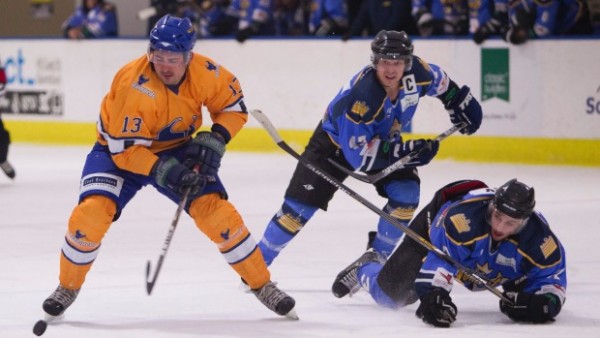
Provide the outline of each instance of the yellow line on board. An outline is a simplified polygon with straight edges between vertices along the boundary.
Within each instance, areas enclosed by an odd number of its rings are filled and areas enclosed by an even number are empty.
[[[600,166],[600,139],[567,139],[498,137],[453,135],[442,142],[437,159],[451,159],[459,161],[492,162],[557,165]],[[95,141],[95,123],[83,122],[61,122],[4,120],[5,124],[10,133],[12,142],[66,145],[92,145]],[[281,151],[262,128],[248,128],[243,129],[232,141],[227,147],[228,151],[261,152],[272,152]],[[312,131],[308,130],[280,130],[281,137],[297,151],[301,152],[307,143]],[[413,134],[410,138],[431,138],[436,135]]]

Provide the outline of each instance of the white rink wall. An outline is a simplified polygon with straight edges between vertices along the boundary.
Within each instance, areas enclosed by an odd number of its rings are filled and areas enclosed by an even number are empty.
[[[492,136],[562,138],[599,140],[600,136],[600,68],[598,64],[600,40],[547,40],[533,41],[518,47],[508,45],[500,40],[488,41],[481,47],[468,40],[415,40],[415,55],[444,68],[457,83],[469,85],[484,107],[485,121],[478,135]],[[248,106],[264,110],[279,128],[312,130],[329,102],[344,82],[370,61],[369,40],[300,40],[251,40],[243,44],[228,40],[199,40],[194,50],[214,59],[237,75],[243,86]],[[5,120],[26,120],[64,122],[96,122],[100,101],[109,88],[113,76],[122,65],[146,52],[146,39],[84,41],[20,39],[0,40],[0,58],[5,65],[9,79],[9,94],[0,99],[0,110]],[[448,120],[446,113],[437,99],[424,99],[415,118],[412,130],[417,133],[436,133],[447,128]],[[487,60],[481,55],[492,50],[504,51],[508,57],[500,60],[500,70],[493,74],[486,73],[486,67],[496,65],[498,60]],[[483,100],[483,85],[503,93],[504,99],[494,97]],[[251,119],[249,126],[258,126]]]

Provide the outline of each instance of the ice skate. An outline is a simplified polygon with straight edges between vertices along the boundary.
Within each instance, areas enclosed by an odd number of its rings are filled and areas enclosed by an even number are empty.
[[[360,285],[357,276],[358,269],[363,265],[370,262],[376,262],[381,264],[385,264],[385,259],[371,248],[369,248],[365,253],[338,274],[332,286],[332,291],[335,297],[341,298],[347,295],[351,295],[355,293],[360,289]]]
[[[0,163],[0,167],[2,170],[9,178],[14,179],[16,175],[16,173],[14,167],[7,161]]]
[[[294,311],[295,300],[277,287],[275,282],[269,282],[259,289],[253,289],[252,291],[255,295],[265,306],[279,315],[288,317],[288,318],[297,320],[299,319],[295,310]]]
[[[75,300],[80,290],[75,290],[67,289],[59,285],[55,291],[43,302],[43,309],[48,315],[56,317],[61,316],[65,311]]]

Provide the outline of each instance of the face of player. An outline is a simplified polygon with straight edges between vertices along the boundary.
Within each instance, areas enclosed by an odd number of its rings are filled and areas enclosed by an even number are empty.
[[[162,82],[166,85],[176,85],[180,82],[184,75],[188,65],[185,57],[185,53],[164,51],[165,50],[154,50],[149,55],[149,61],[153,63],[157,75]]]
[[[388,88],[398,88],[400,79],[402,78],[404,71],[406,67],[406,60],[400,59],[395,60],[389,59],[379,59],[376,64],[376,71],[377,77],[383,87]]]
[[[491,208],[491,213],[490,218],[492,239],[495,241],[501,241],[509,236],[519,232],[525,223],[527,219],[514,218],[507,215],[499,211],[495,208]]]

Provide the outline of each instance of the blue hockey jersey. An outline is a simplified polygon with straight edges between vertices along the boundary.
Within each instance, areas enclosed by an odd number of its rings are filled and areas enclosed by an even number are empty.
[[[495,285],[503,285],[506,291],[508,286],[513,291],[521,291],[531,293],[553,293],[564,303],[567,283],[565,250],[540,213],[534,211],[521,231],[498,243],[493,243],[490,232],[491,227],[486,219],[488,206],[494,195],[494,189],[478,189],[470,192],[459,200],[445,203],[438,212],[430,227],[430,240],[432,244],[441,249],[464,266],[475,270]],[[450,291],[455,277],[469,289],[473,291],[484,289],[473,283],[452,265],[430,252],[424,262],[415,282],[417,293],[421,296],[429,291],[432,287],[440,287]]]
[[[379,168],[368,168],[369,161],[365,161],[363,148],[375,139],[392,142],[401,139],[401,131],[407,130],[416,111],[420,98],[426,95],[431,96],[439,96],[447,91],[450,81],[446,73],[438,65],[430,64],[415,56],[410,70],[406,70],[399,84],[400,90],[399,97],[393,102],[387,97],[386,92],[382,85],[378,82],[375,69],[370,65],[365,67],[351,78],[349,82],[343,87],[329,105],[323,120],[323,129],[327,132],[334,143],[339,146],[348,162],[356,169],[366,171]]]

